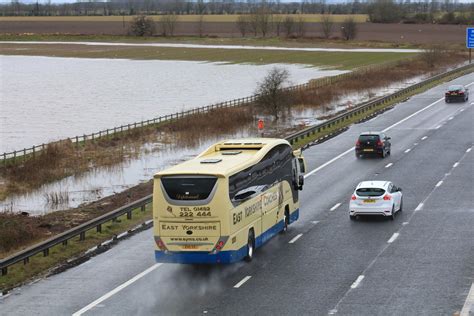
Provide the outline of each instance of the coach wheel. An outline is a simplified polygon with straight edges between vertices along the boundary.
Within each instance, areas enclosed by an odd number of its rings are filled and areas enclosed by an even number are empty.
[[[252,261],[254,254],[255,246],[255,242],[253,230],[250,230],[249,232],[247,246],[247,253],[245,259],[248,262]]]

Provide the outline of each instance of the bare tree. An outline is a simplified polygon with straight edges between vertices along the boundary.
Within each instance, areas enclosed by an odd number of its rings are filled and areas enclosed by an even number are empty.
[[[283,19],[281,15],[272,15],[272,19],[273,25],[275,29],[277,37],[279,37],[281,32],[282,28]]]
[[[274,116],[275,120],[278,120],[280,112],[289,104],[288,93],[282,89],[286,83],[288,85],[289,72],[285,69],[275,67],[271,69],[265,78],[260,82],[256,91],[258,95],[257,103],[261,108],[270,113]]]
[[[321,21],[322,31],[324,38],[328,39],[330,38],[333,31],[334,24],[332,16],[329,14],[324,14]]]
[[[269,31],[269,30],[271,26],[270,22],[271,18],[271,14],[269,10],[266,6],[263,6],[257,10],[258,29],[259,29],[262,34],[263,37],[265,37]]]
[[[342,36],[345,40],[354,40],[357,34],[357,24],[354,19],[353,17],[347,17],[342,24],[341,28],[341,32]]]
[[[203,37],[204,29],[204,15],[202,14],[200,14],[198,20],[198,25],[197,23],[199,37]]]
[[[165,14],[167,15],[162,15],[159,20],[163,36],[167,37],[168,36],[173,36],[174,34],[176,23],[178,19],[178,16],[174,14]]]
[[[434,45],[425,49],[420,55],[421,59],[431,68],[433,68],[437,62],[441,59],[442,59],[445,54],[445,49],[442,47],[438,45]]]
[[[257,37],[259,29],[260,19],[259,15],[258,10],[254,10],[254,12],[249,15],[249,25],[251,30],[254,34],[255,37]]]
[[[283,29],[285,30],[286,36],[287,37],[291,37],[293,33],[294,29],[295,22],[292,16],[286,16],[283,22]]]
[[[243,38],[246,34],[250,27],[249,22],[249,16],[247,15],[239,15],[237,18],[236,24]]]
[[[305,36],[306,30],[306,23],[304,17],[301,15],[299,15],[297,19],[296,25],[296,29],[297,35],[298,37],[302,38]]]
[[[132,34],[138,36],[150,36],[154,34],[155,30],[155,23],[151,17],[148,17],[144,15],[140,15],[135,17],[130,25],[130,30],[129,28],[130,34]]]

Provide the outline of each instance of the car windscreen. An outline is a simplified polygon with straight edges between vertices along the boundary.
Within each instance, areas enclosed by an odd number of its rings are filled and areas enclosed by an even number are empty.
[[[188,200],[204,200],[208,198],[217,182],[217,177],[211,176],[165,176],[161,178],[161,182],[164,189],[169,197],[174,200],[179,200],[183,201]]]
[[[385,190],[380,188],[360,188],[356,190],[356,194],[359,196],[364,197],[373,197],[382,196],[385,192]]]
[[[359,137],[359,141],[362,142],[373,142],[378,140],[379,139],[379,135],[360,135]]]

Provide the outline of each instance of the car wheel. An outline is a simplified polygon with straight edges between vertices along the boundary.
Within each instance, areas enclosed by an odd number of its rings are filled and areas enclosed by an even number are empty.
[[[350,215],[349,214],[350,220],[355,221],[356,220],[356,216]]]
[[[254,254],[255,242],[253,230],[250,230],[249,233],[248,238],[247,249],[247,253],[245,259],[248,262],[252,261]]]
[[[393,220],[395,219],[395,213],[394,206],[392,206],[392,209],[390,219]]]
[[[386,153],[385,150],[382,150],[381,157],[382,159],[386,157]]]
[[[401,198],[399,210],[399,212],[402,212],[403,210],[403,198]]]
[[[446,104],[447,103],[450,103],[449,99],[445,99]]]

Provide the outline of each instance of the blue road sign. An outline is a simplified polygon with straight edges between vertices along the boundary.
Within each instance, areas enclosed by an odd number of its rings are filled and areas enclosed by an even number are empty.
[[[474,28],[467,28],[466,31],[466,47],[469,48],[474,48]]]

